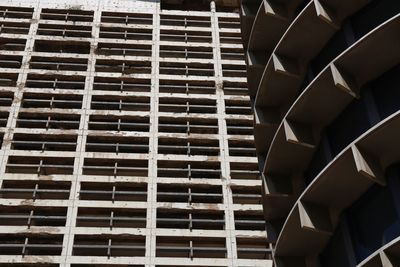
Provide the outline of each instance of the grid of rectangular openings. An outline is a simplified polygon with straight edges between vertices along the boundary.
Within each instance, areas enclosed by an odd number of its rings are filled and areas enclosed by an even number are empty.
[[[171,261],[171,266],[252,266],[252,260],[257,258],[264,266],[270,255],[261,208],[261,182],[256,163],[252,132],[252,117],[245,76],[244,50],[241,46],[238,15],[218,12],[189,12],[145,9],[133,1],[139,7],[122,12],[111,6],[100,8],[87,8],[91,2],[81,6],[50,5],[50,1],[40,1],[39,8],[0,6],[0,141],[3,158],[0,179],[0,266],[93,266],[136,266],[159,265],[160,261]]]

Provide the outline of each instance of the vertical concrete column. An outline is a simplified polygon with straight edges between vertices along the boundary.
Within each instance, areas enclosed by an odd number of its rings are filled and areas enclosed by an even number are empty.
[[[153,15],[153,28],[152,51],[152,71],[151,82],[150,117],[149,142],[148,183],[147,208],[147,223],[146,228],[148,234],[146,236],[146,266],[155,266],[156,248],[156,236],[157,214],[157,159],[158,137],[158,105],[159,99],[158,95],[159,91],[159,52],[160,30],[160,3],[157,3],[155,12]]]
[[[69,267],[71,263],[69,258],[72,256],[75,230],[79,203],[79,199],[80,183],[83,172],[84,157],[87,137],[91,98],[92,94],[96,60],[96,52],[98,41],[100,28],[101,14],[101,7],[98,3],[94,11],[92,27],[92,37],[90,44],[90,53],[88,56],[88,64],[84,90],[79,128],[78,132],[76,152],[74,163],[73,179],[71,182],[70,204],[68,208],[66,226],[66,233],[63,242],[63,249],[62,256],[65,257],[64,266]]]
[[[236,248],[236,242],[234,228],[234,216],[232,204],[232,193],[230,187],[230,175],[229,150],[227,136],[227,128],[225,118],[225,107],[223,85],[223,77],[221,60],[220,41],[219,36],[218,15],[217,17],[215,2],[211,1],[210,5],[211,11],[211,21],[213,44],[214,64],[216,87],[216,92],[217,108],[219,132],[220,152],[221,176],[222,181],[221,181],[223,192],[225,211],[225,225],[227,248],[227,258],[232,259],[230,266],[235,266],[237,257]]]
[[[31,59],[31,54],[34,48],[35,38],[37,32],[38,26],[38,22],[40,17],[41,9],[38,5],[34,10],[33,15],[31,21],[29,32],[26,38],[27,38],[20,69],[14,71],[19,73],[18,76],[15,88],[13,89],[14,93],[14,97],[10,109],[5,132],[3,138],[3,142],[0,153],[1,160],[0,169],[1,176],[0,177],[0,187],[1,189],[4,173],[5,173],[8,156],[10,152],[11,144],[12,139],[13,141],[14,130],[16,127],[16,122],[21,104],[24,89],[26,82],[29,69],[29,63]]]

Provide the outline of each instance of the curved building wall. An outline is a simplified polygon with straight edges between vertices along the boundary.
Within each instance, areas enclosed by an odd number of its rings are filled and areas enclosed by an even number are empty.
[[[274,244],[273,254],[276,266],[398,266],[400,257],[400,152],[400,76],[400,2],[395,0],[375,0],[337,1],[325,0],[301,1],[243,0],[241,11],[243,43],[246,48],[249,89],[255,116],[254,124],[255,140],[260,169],[263,174],[263,204],[269,240]]]

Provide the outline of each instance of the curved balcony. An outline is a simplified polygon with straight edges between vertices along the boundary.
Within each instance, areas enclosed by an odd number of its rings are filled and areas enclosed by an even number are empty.
[[[374,253],[369,257],[359,264],[358,263],[357,267],[373,267],[392,266],[396,266],[398,265],[400,261],[399,257],[400,253],[400,237],[399,237],[382,247]]]
[[[250,33],[247,50],[247,59],[248,67],[247,71],[248,75],[248,81],[249,93],[252,98],[254,98],[257,92],[258,86],[268,59],[274,48],[283,34],[287,29],[295,14],[295,12],[299,5],[306,1],[302,0],[286,1],[279,2],[268,0],[263,0],[258,10]]]
[[[256,141],[260,144],[258,152],[261,155],[265,155],[274,135],[274,130],[277,129],[276,121],[280,121],[295,99],[298,94],[304,79],[308,63],[319,53],[329,40],[340,27],[343,20],[367,4],[368,0],[346,1],[324,1],[314,0],[309,2],[306,6],[288,28],[275,48],[265,67],[258,89],[255,101],[256,124],[255,129]]]
[[[245,39],[249,90],[254,110],[254,134],[262,181],[262,198],[269,242],[276,244],[272,247],[276,267],[308,266],[398,266],[400,262],[400,165],[400,94],[398,89],[400,64],[400,2],[393,0],[316,0],[306,1],[264,0],[260,3],[247,43]]]
[[[260,3],[263,0],[243,0],[241,1],[240,12],[241,24],[241,28],[242,38],[245,45],[246,43],[247,45],[250,34],[253,23],[257,12],[257,8],[259,7]]]
[[[295,204],[286,220],[276,245],[275,252],[275,257],[282,260],[280,266],[296,266],[286,262],[284,258],[296,257],[305,258],[319,253],[329,240],[339,220],[339,214],[353,203],[374,183],[385,185],[384,170],[400,158],[400,152],[396,149],[400,144],[399,136],[400,122],[400,110],[366,132],[346,148],[331,162],[325,168],[305,190]],[[340,198],[336,197],[340,191]]]
[[[275,135],[268,153],[264,168],[265,179],[264,184],[265,191],[264,200],[266,207],[265,215],[267,219],[276,219],[288,212],[297,196],[302,190],[302,186],[295,175],[305,171],[313,156],[323,128],[331,123],[360,92],[360,88],[369,81],[373,80],[387,70],[400,63],[400,53],[396,51],[400,38],[395,33],[400,29],[400,15],[387,21],[358,41],[340,55],[315,78],[298,98],[286,114]],[[279,199],[281,205],[276,206],[272,205]],[[369,57],[369,64],[361,59]],[[390,51],[380,54],[373,51]],[[381,42],[384,38],[387,42]]]

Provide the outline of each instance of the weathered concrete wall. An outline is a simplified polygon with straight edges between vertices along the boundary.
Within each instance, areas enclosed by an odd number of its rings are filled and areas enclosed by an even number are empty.
[[[0,104],[0,135],[1,139],[0,160],[0,245],[0,266],[11,266],[15,263],[54,264],[48,266],[92,266],[97,263],[112,266],[272,266],[260,201],[261,185],[254,148],[252,130],[253,119],[247,94],[246,73],[237,14],[217,13],[214,6],[207,12],[160,10],[160,3],[147,1],[55,1],[0,1],[0,16]],[[15,9],[16,5],[27,7],[32,9]]]
[[[64,1],[56,0],[0,0],[0,5],[4,5],[28,7],[38,7],[38,6],[51,8],[80,9],[85,9],[102,10],[113,11],[136,12],[153,12],[157,8],[157,4],[161,0],[62,0]]]

